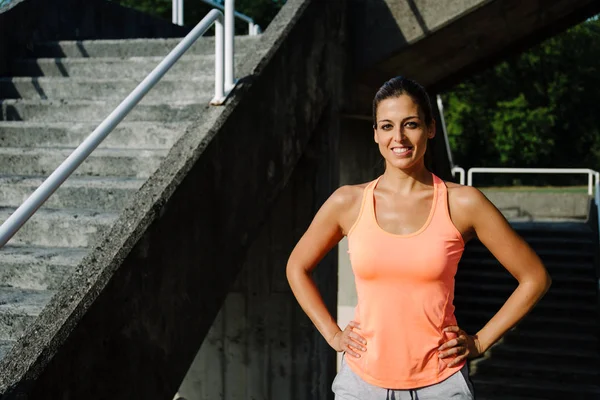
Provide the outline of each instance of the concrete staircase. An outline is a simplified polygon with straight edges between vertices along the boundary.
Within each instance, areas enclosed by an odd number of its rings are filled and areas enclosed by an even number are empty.
[[[530,314],[482,359],[474,361],[471,365],[471,374],[478,400],[523,399],[585,399],[600,398],[600,342],[599,338],[600,324],[598,310],[595,265],[597,261],[598,246],[596,235],[585,223],[512,223],[516,229],[542,258],[553,280],[553,285],[545,297]],[[476,332],[500,307],[517,285],[516,281],[491,255],[479,242],[469,243],[461,261],[456,279],[456,313],[459,325],[469,332]]]
[[[0,252],[0,357],[4,356],[45,306],[67,276],[75,269],[95,243],[108,229],[135,193],[153,173],[191,120],[208,106],[214,90],[214,41],[210,38],[201,38],[180,61],[101,145]],[[35,46],[33,58],[16,60],[13,65],[13,76],[0,78],[0,221],[4,221],[28,196],[160,61],[178,43],[179,39],[137,39],[43,43]],[[236,37],[236,47],[241,50],[253,44],[256,37]]]

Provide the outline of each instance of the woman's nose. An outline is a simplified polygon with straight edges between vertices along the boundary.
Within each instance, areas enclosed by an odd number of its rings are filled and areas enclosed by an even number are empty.
[[[404,132],[402,128],[403,127],[398,127],[398,128],[394,130],[393,139],[396,141],[401,142],[404,138]]]

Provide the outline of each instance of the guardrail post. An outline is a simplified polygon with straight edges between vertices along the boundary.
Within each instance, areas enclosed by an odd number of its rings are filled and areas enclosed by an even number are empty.
[[[172,23],[178,25],[183,26],[184,12],[183,8],[184,8],[183,0],[172,0]]]
[[[593,188],[594,176],[592,171],[590,171],[588,175],[588,195],[591,196],[595,193],[593,193]]]
[[[234,24],[235,0],[225,0],[225,8],[224,17],[225,21],[224,25],[225,35],[225,90],[227,94],[232,90],[235,84],[234,65]]]
[[[215,22],[215,95],[211,103],[213,105],[222,105],[225,97],[224,89],[224,56],[225,58],[224,49],[224,25],[222,20],[218,19]]]

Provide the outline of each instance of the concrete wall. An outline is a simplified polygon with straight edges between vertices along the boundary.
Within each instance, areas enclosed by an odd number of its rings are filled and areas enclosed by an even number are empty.
[[[179,395],[187,400],[246,399],[268,399],[307,400],[332,398],[330,387],[335,371],[335,353],[323,339],[299,306],[291,291],[285,275],[287,259],[297,241],[307,228],[318,208],[338,185],[337,156],[338,117],[328,112],[322,119],[306,151],[249,250],[241,272],[201,347],[179,390]],[[332,314],[336,314],[337,294],[337,254],[333,250],[321,263],[313,276],[319,284],[322,295]]]
[[[576,193],[528,192],[512,190],[505,191],[493,189],[482,189],[485,195],[503,214],[507,219],[518,221],[563,220],[579,220],[583,221],[587,219],[589,212],[589,196],[585,193],[580,194]]]
[[[187,129],[156,172],[140,190],[131,205],[124,210],[115,224],[68,280],[0,365],[0,391],[6,399],[168,399],[176,392],[222,305],[246,257],[246,252],[293,172],[324,112],[338,113],[346,64],[345,35],[345,3],[302,0],[290,0],[270,25],[255,49],[248,55],[239,72],[244,78],[225,106],[199,109],[197,122]],[[314,335],[298,345],[318,353],[319,338]],[[323,358],[311,357],[309,370],[322,371]],[[322,373],[323,382],[329,382],[333,376]]]
[[[0,76],[10,73],[10,61],[27,54],[37,42],[57,40],[75,40],[130,38],[183,37],[190,29],[177,26],[171,23],[136,11],[105,0],[17,0],[9,7],[0,10]]]

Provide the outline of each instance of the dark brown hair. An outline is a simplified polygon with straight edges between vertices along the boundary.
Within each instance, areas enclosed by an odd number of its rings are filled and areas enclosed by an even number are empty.
[[[405,94],[411,97],[418,106],[421,112],[423,113],[426,125],[430,127],[433,122],[433,115],[431,103],[429,96],[424,87],[415,81],[402,76],[398,76],[391,79],[384,83],[375,95],[373,102],[373,124],[375,128],[377,122],[376,119],[377,108],[380,102],[386,99],[399,97]]]

